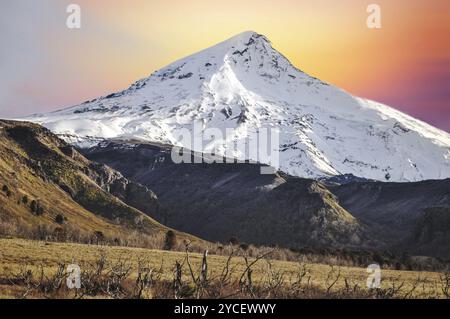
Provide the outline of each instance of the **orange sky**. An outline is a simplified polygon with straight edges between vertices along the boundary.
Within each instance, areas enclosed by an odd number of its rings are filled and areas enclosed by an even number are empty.
[[[450,131],[450,1],[446,0],[326,0],[305,1],[295,0],[230,0],[226,1],[204,0],[127,1],[123,0],[42,0],[31,10],[24,5],[31,1],[21,0],[0,3],[2,19],[0,35],[10,32],[9,51],[5,52],[7,72],[0,76],[0,81],[11,87],[5,95],[0,90],[0,116],[28,114],[68,106],[127,87],[131,83],[176,60],[247,30],[252,30],[266,35],[277,49],[285,55],[299,68],[312,75],[341,87],[355,94],[384,102]],[[82,30],[65,29],[66,6],[74,1],[82,7]],[[382,10],[382,30],[371,30],[366,27],[367,7],[371,3],[378,3]],[[28,28],[21,22],[28,19]]]

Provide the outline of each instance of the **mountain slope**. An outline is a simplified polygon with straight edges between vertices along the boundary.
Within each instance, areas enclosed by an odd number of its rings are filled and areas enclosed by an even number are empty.
[[[418,220],[422,218],[425,211],[431,208],[440,207],[445,207],[450,208],[450,179],[444,180],[431,180],[412,183],[384,183],[362,182],[336,186],[329,186],[330,191],[338,198],[341,205],[359,219],[365,222],[373,225],[377,225],[384,237],[389,237],[393,241],[403,238],[412,233]]]
[[[280,163],[276,168],[292,175],[307,178],[319,178],[349,174],[360,177],[382,181],[417,181],[429,179],[442,179],[450,177],[450,135],[391,108],[374,102],[354,97],[347,93],[310,76],[297,69],[283,56],[272,47],[268,39],[254,32],[245,32],[222,43],[176,62],[133,84],[129,89],[87,102],[72,108],[48,114],[32,116],[26,119],[42,124],[78,146],[91,146],[103,139],[140,140],[183,146],[198,152],[214,150],[216,154],[225,155],[227,151],[235,157],[255,160],[269,165],[268,160],[234,150],[234,141],[249,142],[249,135],[263,128],[274,129],[280,133],[279,151]],[[203,145],[192,145],[191,141],[179,141],[179,135],[183,129],[188,129],[195,135],[203,138]],[[225,137],[212,139],[211,132],[194,132],[193,124],[200,124],[200,130],[215,128],[221,130]]]
[[[422,254],[430,254],[436,256],[440,256],[450,260],[450,206],[445,207],[437,207],[427,208],[424,213],[417,222],[413,233],[408,243],[409,244],[414,247],[414,252]]]
[[[245,242],[264,245],[277,245],[288,248],[321,247],[373,248],[382,246],[382,240],[374,240],[366,226],[340,206],[335,197],[319,182],[281,175],[260,175],[260,165],[248,164],[176,164],[171,161],[170,148],[142,144],[134,145],[123,145],[103,142],[101,146],[83,151],[88,158],[108,165],[120,171],[128,178],[152,188],[158,195],[159,200],[165,209],[158,214],[152,215],[155,219],[171,227],[199,236],[208,240],[226,242],[232,237],[236,237]]]
[[[49,236],[69,236],[71,240],[79,240],[91,237],[104,237],[110,239],[125,240],[138,231],[142,239],[158,238],[169,229],[151,219],[147,214],[160,209],[155,194],[143,186],[129,181],[119,173],[103,165],[94,163],[88,160],[66,143],[44,128],[34,124],[0,120],[0,185],[2,189],[0,196],[0,228],[2,235],[45,238]],[[181,237],[190,237],[180,233]]]
[[[260,165],[250,164],[176,164],[171,161],[170,147],[151,144],[123,144],[105,142],[96,147],[83,150],[85,156],[97,162],[104,163],[120,171],[129,179],[143,184],[154,190],[165,209],[151,216],[165,224],[211,240],[227,240],[234,235],[243,241],[294,248],[313,247],[342,247],[375,250],[391,249],[400,252],[448,258],[449,245],[445,242],[448,231],[444,230],[450,217],[450,179],[403,183],[391,183],[371,181],[347,181],[341,185],[325,181],[321,182],[291,177],[284,174],[260,175]]]

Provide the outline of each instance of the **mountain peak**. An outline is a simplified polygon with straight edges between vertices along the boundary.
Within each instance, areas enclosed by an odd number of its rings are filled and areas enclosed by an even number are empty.
[[[247,37],[249,38],[253,36],[259,36],[262,34],[258,34],[260,33],[254,31],[248,30],[249,31],[245,31],[238,34],[233,37]]]
[[[258,40],[262,40],[262,41],[270,43],[270,42],[267,37],[254,31],[246,31],[232,37],[224,42],[225,43],[239,43],[245,45],[249,45],[254,42]]]
[[[265,54],[272,50],[278,54],[276,55],[282,55],[275,50],[274,50],[269,39],[265,36],[256,32],[252,31],[246,31],[235,36],[209,49],[220,47],[231,52],[227,53],[235,54],[238,52],[245,52],[251,47],[266,48],[265,52],[259,51]],[[209,50],[208,48],[204,51]]]
[[[208,59],[216,60],[216,63],[223,62],[228,58],[234,56],[239,56],[243,57],[244,55],[250,60],[249,54],[251,50],[258,55],[271,55],[282,56],[280,53],[273,49],[269,40],[263,35],[253,31],[245,31],[226,40],[189,56],[169,65],[168,69],[177,65],[184,64],[188,61],[193,60],[205,60],[206,64],[208,64]]]
[[[450,135],[387,106],[355,97],[304,73],[293,66],[283,55],[273,48],[269,40],[264,36],[252,31],[247,31],[209,48],[175,62],[154,73],[149,77],[137,82],[125,91],[111,94],[62,111],[27,118],[45,126],[81,147],[85,141],[90,142],[103,139],[138,140],[180,146],[176,135],[178,130],[192,127],[194,123],[201,122],[205,130],[209,128],[224,130],[231,129],[236,139],[247,140],[251,133],[264,128],[280,130],[280,170],[292,175],[309,178],[321,178],[348,174],[361,178],[385,181],[417,181],[427,179],[440,179],[450,177]],[[223,155],[228,147],[233,149],[236,141],[225,138],[208,144],[217,150],[216,155]],[[192,151],[204,152],[203,145]]]

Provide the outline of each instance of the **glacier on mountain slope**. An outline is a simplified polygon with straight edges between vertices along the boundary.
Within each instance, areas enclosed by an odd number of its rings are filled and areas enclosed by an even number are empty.
[[[450,138],[449,134],[382,104],[355,97],[334,86],[329,85],[298,70],[282,55],[273,48],[267,38],[254,32],[245,32],[224,42],[174,63],[137,82],[126,90],[67,109],[47,114],[30,116],[26,119],[43,125],[78,146],[85,146],[106,139],[135,140],[183,146],[176,138],[177,132],[183,128],[191,129],[194,123],[201,123],[204,128],[233,128],[232,136],[215,142],[213,146],[217,154],[223,155],[230,140],[244,139],[251,133],[263,128],[272,128],[278,130],[280,135],[280,164],[277,168],[292,175],[308,178],[320,178],[348,174],[369,179],[398,182],[450,178]],[[204,149],[193,149],[200,152]]]

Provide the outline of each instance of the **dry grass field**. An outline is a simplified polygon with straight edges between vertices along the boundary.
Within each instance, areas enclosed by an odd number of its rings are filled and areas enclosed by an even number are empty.
[[[152,250],[146,249],[32,241],[16,239],[0,239],[0,298],[7,298],[163,298],[216,298],[239,297],[263,298],[448,298],[449,275],[432,272],[418,272],[382,270],[382,287],[371,291],[367,291],[366,284],[368,274],[364,268],[341,267],[318,264],[304,264],[275,260],[270,260],[270,255],[257,260],[240,256],[230,258],[226,256],[208,256],[205,263],[202,254]],[[68,264],[76,264],[80,266],[83,279],[89,280],[90,290],[83,286],[84,292],[70,291],[66,288],[64,272]],[[206,270],[202,272],[202,266],[207,266]],[[101,288],[94,289],[95,284]],[[96,272],[98,278],[94,280]]]

